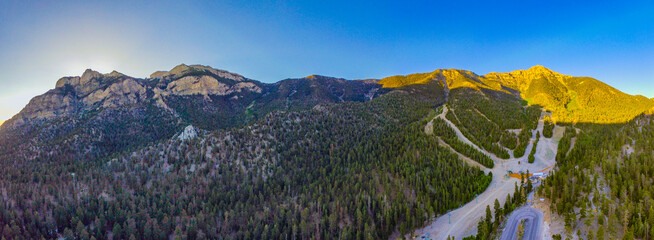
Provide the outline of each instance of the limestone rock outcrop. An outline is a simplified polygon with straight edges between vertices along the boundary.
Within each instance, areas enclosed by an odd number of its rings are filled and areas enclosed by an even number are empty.
[[[186,141],[194,138],[197,136],[197,132],[193,125],[189,125],[179,134],[177,138],[182,141]]]
[[[211,94],[220,95],[225,95],[229,87],[228,85],[220,82],[214,78],[210,76],[190,76],[184,77],[175,81],[170,82],[167,86],[165,90],[170,94],[179,95],[201,95],[206,96]]]
[[[153,73],[150,79],[141,79],[130,77],[116,71],[107,74],[103,74],[88,68],[81,76],[63,77],[58,80],[54,89],[40,96],[35,97],[23,110],[10,121],[14,125],[18,125],[33,119],[51,119],[62,115],[75,113],[76,111],[100,108],[113,108],[143,102],[152,99],[156,105],[167,110],[172,111],[166,104],[166,96],[184,96],[199,95],[210,100],[210,95],[223,96],[247,92],[259,94],[263,91],[261,84],[255,81],[249,80],[240,75],[202,65],[189,65],[181,64],[168,71],[161,71]],[[238,100],[238,95],[233,97]]]
[[[82,99],[83,103],[87,105],[93,105],[101,101],[103,107],[117,107],[123,105],[136,103],[146,99],[146,88],[144,87],[133,79],[130,78],[123,81],[115,83],[104,89],[99,89]]]
[[[227,79],[235,81],[243,81],[247,79],[239,74],[232,73],[227,71],[215,69],[208,66],[198,65],[189,65],[181,64],[168,71],[158,71],[150,75],[150,79],[176,79],[188,74],[207,73],[211,74],[218,77]]]
[[[211,76],[203,75],[205,76],[187,76],[171,82],[167,86],[165,90],[166,94],[179,95],[200,95],[204,96],[213,95],[218,95],[222,96],[231,94],[236,92],[247,91],[261,93],[262,89],[252,82],[241,82],[231,85],[221,82]]]
[[[81,77],[65,77],[60,79],[57,83],[55,88],[60,88],[68,85],[73,87],[79,96],[85,96],[101,87],[102,83],[100,80],[105,76],[100,73],[91,69],[87,69],[82,75]]]
[[[50,119],[60,115],[73,113],[80,108],[80,102],[75,96],[58,90],[51,90],[51,91],[33,98],[26,107],[22,109],[17,116],[8,121],[11,124],[17,125],[22,124],[26,121],[33,119]]]

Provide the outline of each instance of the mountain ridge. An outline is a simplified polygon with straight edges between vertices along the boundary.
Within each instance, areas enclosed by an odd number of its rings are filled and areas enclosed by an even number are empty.
[[[434,81],[451,89],[466,87],[477,90],[488,89],[513,94],[525,100],[531,105],[539,105],[553,113],[552,117],[555,121],[579,123],[619,123],[626,122],[654,107],[654,100],[638,95],[629,95],[611,86],[591,77],[578,77],[561,74],[540,65],[537,65],[525,70],[517,70],[506,73],[492,72],[481,76],[465,70],[451,69],[439,69],[429,73],[418,73],[406,75],[399,75],[383,78],[379,82],[385,88],[394,88],[414,84],[423,84]]]
[[[55,88],[32,99],[28,105],[12,118],[5,121],[12,127],[34,119],[51,119],[59,116],[95,107],[111,108],[153,99],[158,106],[171,111],[163,99],[172,96],[185,96],[200,95],[206,100],[210,100],[210,96],[223,96],[246,92],[261,93],[283,81],[293,81],[289,78],[273,83],[264,83],[224,70],[216,69],[209,66],[180,64],[167,71],[157,71],[151,74],[149,78],[135,78],[115,71],[103,74],[88,68],[81,76],[62,77],[55,83]],[[492,72],[485,75],[479,75],[471,71],[458,69],[438,69],[432,72],[393,76],[380,79],[356,80],[366,84],[378,84],[385,89],[395,89],[414,84],[424,84],[434,81],[448,89],[464,87],[477,90],[486,89],[503,92],[519,96],[530,104],[539,105],[552,112],[554,121],[608,123],[624,122],[654,107],[654,99],[648,99],[643,96],[627,94],[591,77],[577,77],[561,74],[540,65],[537,65],[525,70],[517,70],[505,73]],[[316,75],[312,75],[300,79],[312,80],[319,79],[332,79],[336,81],[347,81],[346,79]],[[598,109],[598,105],[615,106],[607,110],[607,106]],[[606,99],[619,101],[607,102]],[[337,96],[333,101],[340,101]],[[319,86],[314,83],[311,87]]]
[[[263,83],[221,70],[199,65],[189,65],[182,64],[165,73],[160,73],[153,79],[135,78],[114,72],[105,75],[90,69],[79,76],[62,78],[57,81],[55,88],[35,97],[17,114],[0,126],[0,145],[15,152],[24,152],[24,159],[36,159],[67,151],[73,152],[76,158],[97,158],[167,138],[189,125],[209,131],[239,127],[261,118],[273,111],[286,111],[309,110],[318,105],[348,101],[368,101],[384,92],[378,84],[368,81],[349,81],[342,79],[319,77],[308,79],[287,79],[274,83]],[[29,145],[48,146],[48,150],[29,151]],[[66,142],[67,146],[55,146],[53,142]],[[82,148],[89,149],[85,151],[73,150]]]

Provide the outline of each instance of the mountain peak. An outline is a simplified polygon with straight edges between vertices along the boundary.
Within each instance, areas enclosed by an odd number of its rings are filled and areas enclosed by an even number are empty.
[[[536,65],[526,70],[518,70],[510,72],[510,74],[517,75],[541,76],[546,77],[564,78],[569,76],[561,74],[545,67],[541,65]]]
[[[110,77],[120,77],[125,76],[125,75],[115,70],[114,69],[111,73],[107,74],[105,74],[105,76]]]
[[[519,70],[511,72],[511,74],[524,75],[530,76],[533,77],[544,77],[553,79],[557,79],[562,82],[562,80],[571,76],[564,75],[557,72],[551,70],[545,67],[540,65],[536,65],[526,70]]]
[[[530,68],[527,70],[536,71],[548,71],[552,72],[550,71],[553,71],[541,65],[535,65]]]
[[[481,77],[473,72],[467,70],[455,69],[438,69],[429,73],[421,73],[411,74],[404,76],[400,75],[384,78],[377,83],[384,85],[384,88],[393,88],[416,84],[426,84],[432,81],[436,81],[443,85],[447,85],[450,89],[462,87],[468,87],[478,89],[481,87],[499,90],[502,88],[496,84],[491,86],[489,83],[485,83]]]
[[[181,64],[176,66],[172,69],[169,72],[169,73],[174,74],[181,74],[186,71],[192,68],[189,67],[189,66],[183,63]]]
[[[246,78],[238,74],[233,73],[223,70],[216,69],[209,66],[199,65],[198,64],[192,65],[187,65],[183,63],[176,66],[169,71],[158,71],[151,74],[150,77],[151,79],[160,78],[178,78],[183,76],[191,72],[203,72],[208,74],[212,74],[219,77],[228,79],[236,81],[241,81],[246,80]]]
[[[519,77],[530,76],[530,77],[539,76],[551,76],[562,77],[567,76],[554,71],[541,65],[536,65],[524,70],[517,70],[505,73],[492,72],[483,76],[493,78]]]
[[[327,76],[322,75],[312,74],[312,75],[302,78],[303,79],[341,79],[343,78],[339,78]]]
[[[93,81],[91,80],[102,78],[104,75],[94,70],[90,69],[86,69],[81,76],[63,77],[58,80],[55,87],[60,88],[66,85],[70,85],[76,87],[74,86],[86,85],[91,82]],[[114,74],[112,71],[112,73],[108,75],[110,75]]]
[[[80,82],[82,83],[82,84],[90,81],[90,80],[98,78],[103,76],[102,74],[98,72],[91,69],[86,69],[84,73],[82,74]]]
[[[496,81],[507,87],[522,91],[525,91],[527,87],[529,87],[532,81],[533,80],[543,78],[548,79],[548,81],[558,82],[557,85],[565,85],[565,79],[573,78],[572,76],[564,75],[551,70],[541,65],[537,65],[525,70],[517,70],[506,73],[491,72],[483,76],[485,78],[491,80]]]
[[[151,74],[150,77],[150,78],[154,79],[155,78],[161,78],[169,76],[180,75],[182,75],[184,72],[189,70],[190,68],[189,66],[183,63],[172,68],[171,70],[167,71],[157,71]]]

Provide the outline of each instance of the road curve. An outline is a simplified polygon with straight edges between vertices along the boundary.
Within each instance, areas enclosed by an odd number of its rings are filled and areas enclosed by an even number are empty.
[[[517,235],[518,227],[524,219],[524,233],[522,239],[527,240],[539,240],[542,238],[541,233],[541,227],[543,220],[543,214],[538,210],[527,206],[515,210],[510,216],[508,220],[505,228],[500,239],[501,240],[512,240],[517,239]]]

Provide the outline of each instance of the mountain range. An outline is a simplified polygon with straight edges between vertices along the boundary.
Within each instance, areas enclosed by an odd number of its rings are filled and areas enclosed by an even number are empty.
[[[162,239],[173,237],[247,239],[282,239],[286,236],[357,239],[381,239],[419,227],[433,216],[441,215],[471,200],[489,186],[492,176],[459,160],[459,154],[492,169],[491,159],[456,139],[443,122],[434,121],[446,103],[448,110],[444,117],[456,125],[464,136],[481,149],[503,159],[523,156],[543,110],[551,112],[551,120],[564,125],[592,123],[607,124],[624,123],[654,110],[654,99],[626,94],[593,78],[567,76],[539,66],[507,73],[490,73],[482,76],[466,70],[446,69],[381,79],[351,80],[316,75],[270,83],[263,83],[238,74],[205,66],[181,64],[168,71],[155,72],[148,78],[134,78],[115,71],[107,74],[87,70],[80,76],[60,78],[52,90],[34,98],[16,115],[0,126],[0,185],[4,205],[0,209],[4,235],[34,238],[76,237]],[[433,135],[425,134],[426,124],[432,124]]]
[[[430,73],[422,73],[403,76],[396,76],[385,78],[379,81],[384,87],[390,88],[414,84],[425,83],[436,80],[441,82],[451,88],[467,87],[478,90],[482,88],[509,93],[520,97],[525,100],[531,105],[539,105],[552,112],[555,121],[570,122],[605,123],[616,123],[629,121],[638,115],[653,108],[653,100],[640,95],[634,96],[622,92],[602,82],[590,77],[576,77],[560,74],[541,66],[535,66],[526,70],[519,70],[507,73],[491,73],[481,76],[469,71],[461,70],[444,70],[440,69]]]
[[[527,70],[519,70],[507,73],[491,73],[481,76],[469,71],[452,69],[439,69],[433,72],[388,77],[380,80],[349,80],[314,75],[299,79],[288,79],[272,84],[268,84],[249,79],[237,74],[200,65],[182,64],[168,71],[157,71],[146,79],[133,78],[115,71],[104,75],[89,69],[77,77],[63,77],[57,81],[55,89],[34,98],[22,111],[7,122],[7,128],[17,127],[31,121],[49,120],[73,115],[88,111],[113,108],[136,104],[151,104],[169,112],[179,118],[194,123],[192,119],[198,117],[177,106],[179,101],[202,98],[203,118],[208,115],[220,119],[218,126],[207,126],[208,129],[223,128],[236,124],[236,118],[246,119],[255,113],[265,114],[266,109],[275,109],[283,105],[282,109],[307,107],[324,102],[359,101],[369,100],[391,89],[414,84],[424,84],[435,82],[449,89],[464,87],[479,90],[483,88],[519,96],[531,105],[539,105],[552,112],[556,120],[566,122],[612,123],[625,122],[654,107],[654,100],[638,95],[633,97],[590,77],[576,77],[560,74],[541,66],[535,66]],[[222,115],[216,111],[226,111]],[[209,105],[220,106],[214,109]]]

